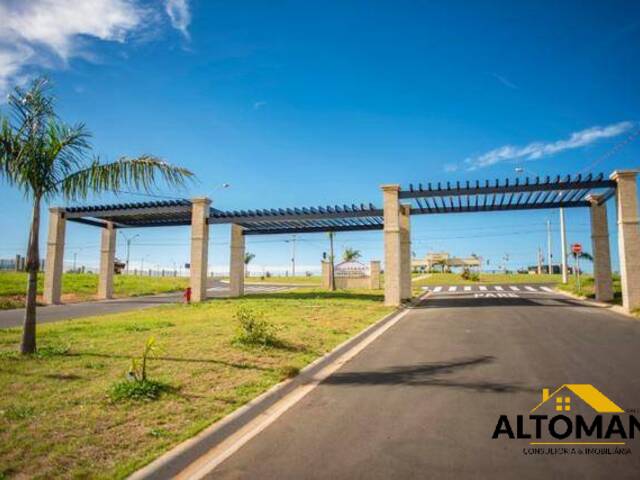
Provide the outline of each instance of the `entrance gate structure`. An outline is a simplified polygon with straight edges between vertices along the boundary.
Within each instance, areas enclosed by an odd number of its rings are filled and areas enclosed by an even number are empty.
[[[606,205],[607,200],[616,197],[620,267],[623,306],[628,311],[640,308],[640,237],[637,196],[637,171],[616,171],[607,179],[603,175],[528,179],[511,181],[461,182],[403,188],[395,184],[382,186],[383,209],[370,205],[238,211],[224,211],[213,208],[208,198],[95,206],[50,208],[49,236],[47,247],[44,294],[45,303],[60,303],[62,266],[66,220],[99,227],[102,231],[98,297],[112,298],[116,233],[118,229],[186,225],[191,225],[191,275],[192,300],[197,302],[206,299],[209,232],[209,224],[231,224],[230,259],[230,296],[241,296],[244,292],[244,268],[245,236],[254,235],[384,230],[384,288],[386,305],[397,306],[411,297],[411,262],[410,217],[414,215],[562,208],[590,208],[596,300],[607,301],[613,298],[612,275]]]

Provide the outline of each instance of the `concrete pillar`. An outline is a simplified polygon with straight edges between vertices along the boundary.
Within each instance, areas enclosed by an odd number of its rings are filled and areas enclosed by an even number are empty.
[[[370,261],[370,283],[369,288],[373,290],[377,290],[381,288],[381,265],[380,261]]]
[[[200,302],[206,300],[207,296],[208,247],[209,237],[209,229],[208,220],[211,201],[205,197],[201,197],[192,199],[191,244],[190,283],[192,294],[192,302]]]
[[[401,204],[399,212],[400,237],[401,251],[401,300],[410,300],[412,297],[411,272],[411,253],[410,216],[411,206],[408,204]]]
[[[640,308],[640,238],[637,193],[637,170],[614,171],[610,179],[617,181],[617,191],[616,198],[620,268],[622,292],[622,300],[623,306],[628,312]]]
[[[590,210],[592,247],[595,289],[595,298],[599,301],[609,301],[613,299],[613,289],[609,237],[606,205],[597,203],[602,199],[602,195],[590,195],[588,198],[591,204]]]
[[[383,192],[384,226],[384,247],[385,255],[384,260],[385,264],[384,271],[385,275],[384,280],[385,305],[392,306],[399,306],[401,302],[401,253],[400,230],[400,206],[398,198],[400,187],[399,185],[383,185],[381,188]]]
[[[231,225],[230,252],[230,297],[239,297],[244,295],[245,259],[245,238],[243,234],[244,229],[241,225]]]
[[[51,208],[50,210],[45,272],[44,279],[44,287],[43,291],[45,304],[59,304],[61,300],[63,264],[66,223],[64,216],[63,209],[57,208]]]
[[[114,226],[111,222],[107,222],[107,227],[102,229],[101,236],[100,265],[98,287],[98,299],[108,299],[113,298],[113,286],[114,266],[116,243],[116,230]]]

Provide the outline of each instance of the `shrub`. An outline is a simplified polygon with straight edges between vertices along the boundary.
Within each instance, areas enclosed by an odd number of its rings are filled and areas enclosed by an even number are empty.
[[[146,342],[140,360],[132,358],[130,367],[125,380],[117,382],[110,387],[109,396],[112,401],[128,400],[155,400],[159,398],[162,393],[172,390],[172,387],[167,384],[157,381],[148,379],[147,374],[147,364],[149,359],[157,350],[154,337],[150,337]]]
[[[300,369],[297,367],[290,365],[286,365],[280,368],[281,379],[287,379],[292,378],[296,376],[300,373]]]
[[[132,380],[128,379],[116,383],[112,385],[109,392],[109,396],[112,401],[133,400],[145,400],[150,401],[158,399],[162,393],[169,391],[172,389],[169,385],[158,381],[150,380]]]
[[[244,344],[251,345],[276,346],[280,344],[275,335],[275,327],[263,318],[261,313],[257,313],[246,307],[239,307],[234,316],[239,323],[239,332],[234,341]]]

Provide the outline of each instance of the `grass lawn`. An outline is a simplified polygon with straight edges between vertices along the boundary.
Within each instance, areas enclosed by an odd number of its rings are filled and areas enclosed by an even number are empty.
[[[185,277],[158,277],[123,275],[114,275],[114,291],[116,297],[136,296],[154,294],[182,290],[188,286],[189,279]],[[98,275],[85,273],[64,273],[63,278],[63,301],[67,302],[89,300],[95,298],[98,285]],[[23,307],[27,281],[27,273],[19,272],[0,272],[0,309],[19,308]],[[39,273],[38,282],[38,294],[42,294],[44,275]]]
[[[329,292],[306,289],[298,291],[225,300],[215,300],[200,304],[164,306],[135,312],[76,320],[38,326],[39,355],[24,359],[16,353],[20,336],[20,329],[0,330],[0,449],[0,476],[52,478],[121,478],[147,463],[168,449],[236,409],[391,311],[383,306],[381,291]],[[123,380],[132,356],[139,356],[148,337],[154,337],[160,350],[148,365],[150,379],[166,382],[176,389],[153,401],[112,401],[107,394],[114,382]],[[233,342],[239,327],[234,315],[240,305],[259,312],[276,327],[275,335],[284,344],[277,347],[247,346]]]
[[[299,285],[320,286],[321,282],[321,276],[301,276],[289,277],[285,276],[269,277],[260,277],[252,276],[245,278],[245,284],[259,283],[274,284],[294,284]]]
[[[561,281],[561,275],[549,275],[545,274],[541,275],[517,274],[495,274],[481,273],[479,281],[466,280],[462,278],[460,274],[454,273],[433,273],[428,277],[413,281],[413,287],[418,287],[432,285],[462,285],[485,284],[494,284],[543,283],[557,283]]]
[[[576,280],[574,276],[569,277],[569,281],[567,285],[559,284],[556,286],[560,290],[566,291],[573,294],[587,298],[594,299],[595,297],[595,288],[594,279],[592,276],[584,275],[581,278],[580,291],[578,288]],[[614,275],[613,280],[614,298],[611,303],[619,305],[622,303],[621,287],[620,276]]]

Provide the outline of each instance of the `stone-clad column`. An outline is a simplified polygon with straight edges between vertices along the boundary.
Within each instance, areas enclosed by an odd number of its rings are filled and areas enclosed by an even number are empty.
[[[590,195],[588,198],[591,204],[590,210],[592,247],[595,289],[595,298],[599,301],[609,301],[613,299],[613,289],[609,237],[606,204],[599,204],[603,195]]]
[[[381,188],[383,192],[384,226],[384,248],[385,252],[384,279],[385,305],[392,306],[399,306],[401,303],[401,251],[400,236],[399,213],[400,206],[398,197],[400,189],[400,185],[383,185]]]
[[[207,296],[208,247],[209,237],[209,227],[208,220],[211,201],[207,197],[192,198],[191,244],[190,283],[192,293],[192,302],[200,302],[206,300]]]
[[[66,222],[64,215],[64,210],[60,208],[51,208],[50,210],[46,256],[43,294],[45,304],[59,304],[61,300],[63,264],[65,238]]]
[[[617,181],[617,190],[616,197],[620,267],[623,307],[629,312],[640,307],[640,239],[637,194],[637,171],[625,170],[627,171],[616,171],[611,175],[611,179]]]
[[[108,299],[113,298],[113,285],[114,267],[116,243],[116,230],[114,226],[111,222],[107,222],[107,227],[102,229],[101,236],[100,265],[98,288],[98,299]]]
[[[231,225],[230,252],[230,297],[238,297],[243,296],[244,292],[245,262],[245,238],[243,234],[244,229],[241,225]]]
[[[401,251],[401,300],[408,300],[412,298],[411,277],[411,250],[410,227],[410,216],[411,206],[408,204],[401,204],[399,212],[400,237]]]

